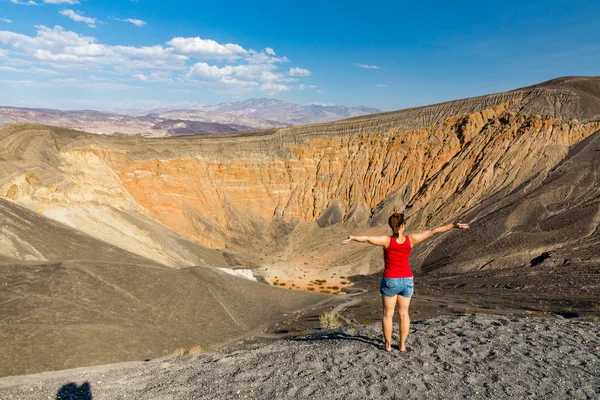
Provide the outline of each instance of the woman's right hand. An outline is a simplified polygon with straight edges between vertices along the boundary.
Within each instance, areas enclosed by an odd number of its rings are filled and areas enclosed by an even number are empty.
[[[342,241],[343,246],[344,245],[350,243],[352,241],[351,236],[348,236],[348,238]]]

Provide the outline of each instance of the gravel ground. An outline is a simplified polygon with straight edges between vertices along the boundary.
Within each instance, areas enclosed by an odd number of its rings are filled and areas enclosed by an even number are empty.
[[[411,398],[446,399],[528,398],[551,399],[600,399],[600,324],[553,318],[512,318],[488,315],[460,315],[415,321],[408,342],[409,351],[403,354],[398,351],[387,353],[383,351],[380,326],[375,324],[315,331],[306,337],[260,343],[225,350],[139,362],[76,369],[0,379],[0,398],[5,399],[122,399],[230,399],[243,398],[266,399],[301,398],[330,399]]]

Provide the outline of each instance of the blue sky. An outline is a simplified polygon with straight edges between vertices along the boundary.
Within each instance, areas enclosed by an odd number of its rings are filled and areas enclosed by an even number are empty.
[[[184,106],[242,100],[254,97],[269,97],[304,104],[314,103],[374,106],[387,111],[514,89],[564,75],[600,75],[600,2],[569,0],[483,2],[479,1],[360,1],[331,2],[307,0],[300,2],[262,1],[227,2],[120,0],[0,0],[0,105],[78,109],[108,110],[157,106]]]

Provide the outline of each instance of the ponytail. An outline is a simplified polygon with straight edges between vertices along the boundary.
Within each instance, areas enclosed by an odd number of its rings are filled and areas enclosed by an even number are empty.
[[[393,236],[396,238],[400,237],[399,236],[399,231],[400,227],[406,223],[404,215],[404,213],[394,213],[388,218],[388,223],[391,228],[393,232]]]

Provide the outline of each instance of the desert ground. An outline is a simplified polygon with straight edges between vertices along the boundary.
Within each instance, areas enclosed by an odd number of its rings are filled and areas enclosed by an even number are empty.
[[[412,328],[408,353],[383,352],[379,325],[373,324],[314,332],[302,337],[243,346],[230,349],[162,359],[6,378],[0,380],[0,395],[7,399],[111,399],[115,398],[160,399],[297,398],[352,399],[379,398],[486,399],[490,398],[591,399],[600,396],[600,325],[594,323],[552,318],[521,318],[485,315],[459,315],[414,321]]]

